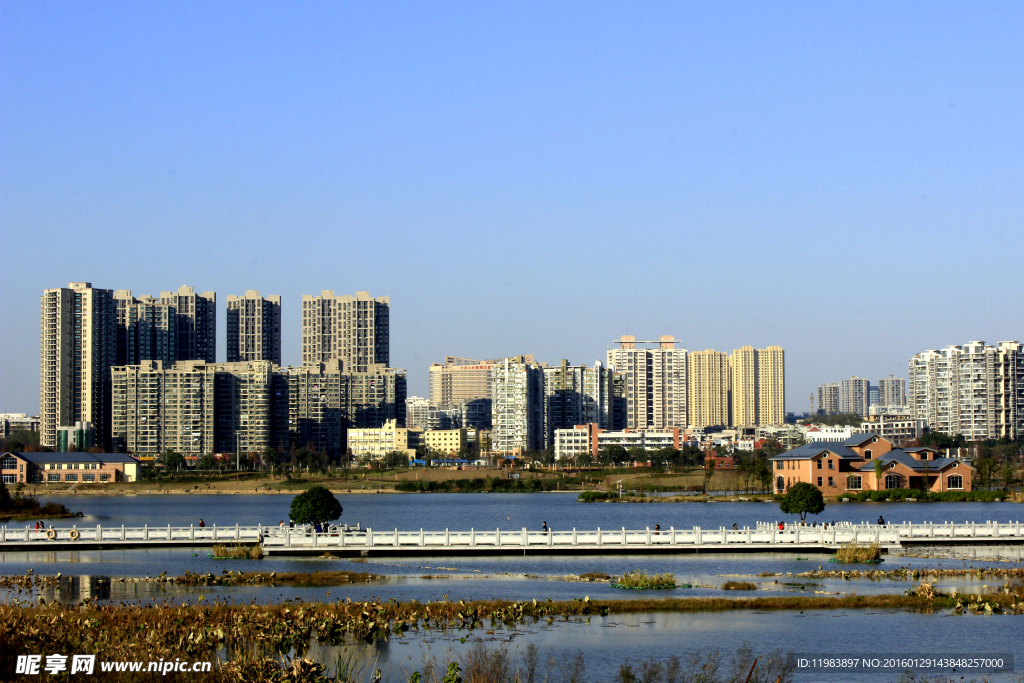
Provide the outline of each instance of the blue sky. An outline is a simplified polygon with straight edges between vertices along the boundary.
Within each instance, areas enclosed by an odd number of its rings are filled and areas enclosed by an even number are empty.
[[[299,363],[301,295],[327,289],[391,296],[393,366],[408,368],[410,394],[426,395],[428,364],[450,354],[484,358],[528,352],[547,362],[593,363],[620,334],[673,334],[690,350],[781,344],[787,351],[787,409],[800,411],[818,382],[902,374],[912,353],[951,344],[1024,338],[1021,258],[1024,253],[1024,3],[1000,3],[432,3],[250,2],[0,3],[0,245],[0,411],[36,412],[38,404],[38,309],[41,290],[80,280],[154,295],[183,284],[219,293],[220,360],[224,358],[224,298],[251,289],[284,296],[284,362]]]

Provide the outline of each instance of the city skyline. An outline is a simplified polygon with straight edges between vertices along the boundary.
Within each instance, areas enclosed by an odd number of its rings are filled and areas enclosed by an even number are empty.
[[[298,324],[299,329],[294,335],[290,335],[285,325],[277,322],[288,318],[282,312],[288,308],[283,304],[281,295],[267,295],[274,302],[276,317],[273,324],[280,326],[279,338],[274,340],[278,345],[278,354],[280,354],[280,346],[289,347],[285,342],[293,336],[299,337],[300,341],[297,345],[300,358],[296,359],[290,359],[282,353],[280,361],[275,364],[285,367],[293,366],[297,367],[302,366],[305,361],[302,357],[302,337],[307,334],[306,330],[307,324],[300,320]],[[214,317],[214,325],[217,329],[216,362],[220,363],[231,362],[230,351],[231,325],[228,321],[233,303],[245,297],[227,295],[225,303],[220,305],[222,308],[216,310]],[[332,290],[322,290],[320,295],[301,295],[300,300],[300,307],[307,305],[314,301],[318,301],[329,295],[330,300],[347,301],[356,301],[361,300],[371,302],[375,301],[383,302],[385,313],[383,330],[388,338],[385,344],[385,348],[390,345],[390,336],[389,332],[390,316],[387,312],[390,308],[389,297],[385,295],[381,297],[370,296],[368,292],[357,292],[356,297],[348,294],[335,295]],[[430,366],[440,366],[439,361],[428,359],[424,368],[425,372],[417,372],[420,368],[414,365],[405,369],[411,379],[421,374],[420,381],[415,384],[410,380],[409,395],[414,396],[419,394],[430,395],[430,382],[429,378]],[[787,386],[785,390],[786,412],[799,414],[805,412],[791,387]],[[662,339],[673,339],[673,344],[679,343],[679,349],[687,352],[692,356],[700,356],[700,354],[713,352],[725,358],[728,354],[710,349],[704,350],[697,348],[688,347],[670,336],[663,336]],[[814,386],[812,393],[815,397],[815,410],[820,412],[821,387],[829,384],[827,381]],[[113,290],[115,303],[131,295],[131,289]],[[171,293],[164,291],[161,299],[156,299],[147,295],[141,295],[141,302],[150,301],[156,303],[167,300]],[[0,406],[0,412],[21,412],[31,414],[38,414],[28,410]],[[606,352],[613,352],[614,345],[621,344],[622,340],[632,338],[627,336],[615,340],[607,346]],[[909,377],[898,376],[890,371],[889,376],[904,382],[908,381]],[[204,296],[213,296],[215,305],[216,290],[203,291]],[[258,291],[252,290],[246,290],[246,296],[259,296]],[[552,364],[558,361],[538,358],[538,362]],[[188,290],[190,295],[193,288],[188,285],[182,285],[181,291]],[[515,356],[516,354],[511,355],[491,356],[497,359]],[[866,394],[863,398],[864,402],[864,408],[862,412],[866,413],[867,399]],[[174,357],[170,359],[164,358],[165,362],[174,363]],[[588,363],[582,362],[570,361],[578,365],[585,365]],[[844,379],[838,384],[842,385],[850,380]],[[216,318],[221,318],[220,325],[216,324]],[[89,282],[94,288],[104,289],[93,284]],[[1015,341],[1008,339],[996,343]],[[445,358],[452,358],[451,354],[446,354]],[[793,370],[787,369],[786,374],[790,374]],[[790,403],[795,397],[798,402]],[[871,380],[861,380],[867,384]],[[804,403],[809,406],[809,402],[804,399]],[[161,359],[158,355],[152,359]],[[531,358],[536,354],[528,354]],[[605,362],[599,358],[597,362]],[[393,364],[392,367],[402,367]],[[421,377],[424,373],[428,377]],[[612,359],[609,354],[608,361]],[[187,358],[181,358],[180,360],[187,360]],[[117,344],[122,344],[120,339]],[[862,379],[855,376],[854,379]],[[134,364],[137,360],[130,364]]]
[[[784,347],[787,355],[786,406],[800,413],[819,384],[845,377],[905,377],[907,359],[922,350],[975,339],[992,344],[1020,338],[1024,310],[1015,255],[1024,252],[1020,109],[1024,56],[1019,49],[1024,7],[1007,2],[979,12],[968,6],[689,5],[484,7],[256,6],[241,14],[229,6],[67,5],[5,4],[0,222],[7,261],[0,273],[0,411],[38,411],[38,293],[74,281],[156,295],[185,283],[218,294],[217,359],[226,359],[224,298],[253,289],[282,296],[283,362],[299,362],[301,297],[327,289],[391,297],[391,365],[407,369],[410,394],[427,395],[428,365],[445,357],[496,358],[530,353],[543,361],[591,365],[624,333],[647,339],[670,333],[687,350]],[[814,282],[812,268],[835,270],[842,261],[892,266],[886,278],[865,276],[849,286]]]

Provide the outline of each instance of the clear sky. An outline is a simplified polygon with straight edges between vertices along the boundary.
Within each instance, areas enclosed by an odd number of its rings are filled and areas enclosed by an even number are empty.
[[[300,298],[323,290],[391,296],[391,365],[408,369],[410,394],[427,395],[427,365],[449,354],[483,358],[532,352],[539,360],[593,363],[620,334],[673,335],[691,351],[782,344],[787,354],[787,409],[802,412],[817,384],[850,376],[906,376],[907,359],[917,351],[976,340],[1024,339],[1024,2],[622,2],[396,2],[0,2],[0,64],[0,411],[38,411],[39,298],[43,290],[83,279],[101,287],[154,294],[186,284],[218,292],[219,361],[224,359],[224,299],[249,289],[284,296],[284,362],[300,363]]]

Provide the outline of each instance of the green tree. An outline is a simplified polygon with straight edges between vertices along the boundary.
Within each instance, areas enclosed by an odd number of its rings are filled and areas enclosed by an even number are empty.
[[[389,451],[383,458],[383,465],[388,468],[401,467],[406,467],[409,463],[409,457],[405,452],[397,451]]]
[[[881,484],[882,478],[884,474],[884,465],[881,459],[878,458],[874,460],[873,466],[876,479],[876,490],[881,490]]]
[[[709,456],[705,458],[702,488],[702,495],[706,495],[708,486],[716,468],[716,461],[714,457]]]
[[[320,486],[314,486],[303,493],[298,495],[293,498],[290,509],[290,518],[297,523],[302,524],[329,521],[338,519],[342,513],[342,507],[334,495],[327,488]]]
[[[167,471],[184,469],[186,465],[184,457],[179,453],[169,449],[159,455],[158,461]]]
[[[210,452],[202,456],[197,462],[197,469],[209,471],[217,468],[217,461]]]
[[[785,514],[799,514],[801,521],[805,520],[807,513],[818,514],[825,510],[824,498],[821,491],[814,485],[804,482],[800,482],[791,486],[780,502],[780,510]]]

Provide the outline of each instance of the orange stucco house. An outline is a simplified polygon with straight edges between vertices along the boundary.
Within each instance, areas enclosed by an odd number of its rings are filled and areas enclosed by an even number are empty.
[[[817,486],[825,496],[835,496],[867,490],[914,489],[938,492],[953,490],[972,491],[974,469],[960,459],[939,457],[937,450],[925,447],[894,449],[892,442],[871,432],[854,435],[843,443],[812,442],[768,459],[773,473],[775,493],[785,493],[794,483],[805,482]],[[881,475],[876,470],[876,462],[881,462]]]

